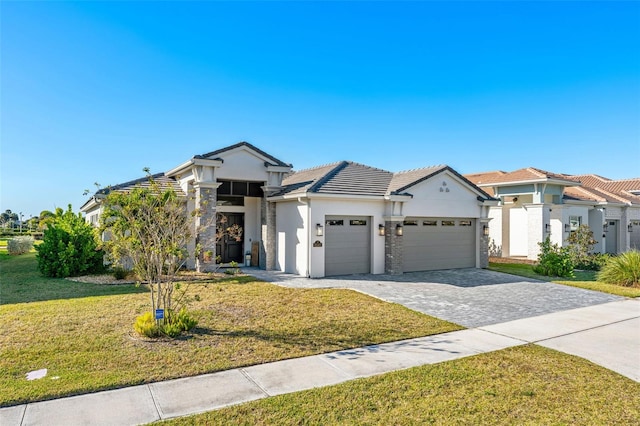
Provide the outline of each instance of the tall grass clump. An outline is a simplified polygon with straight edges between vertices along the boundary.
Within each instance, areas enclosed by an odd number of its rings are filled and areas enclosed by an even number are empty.
[[[609,259],[598,274],[597,279],[602,282],[630,287],[640,286],[640,251],[636,250],[631,250]]]
[[[34,240],[32,236],[19,236],[8,240],[7,245],[7,250],[8,254],[13,255],[18,255],[27,253],[33,248],[34,244]]]

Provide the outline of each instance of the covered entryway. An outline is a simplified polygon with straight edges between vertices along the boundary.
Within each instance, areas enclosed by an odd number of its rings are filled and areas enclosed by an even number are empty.
[[[476,219],[442,218],[405,218],[403,229],[403,260],[405,272],[476,267]]]
[[[345,275],[365,273],[371,273],[371,222],[370,217],[336,216],[325,216],[325,276]]]

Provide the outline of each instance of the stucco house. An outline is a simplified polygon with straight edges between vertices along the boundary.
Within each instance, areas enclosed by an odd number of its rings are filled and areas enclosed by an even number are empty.
[[[188,197],[188,211],[204,206],[199,221],[210,220],[222,212],[231,224],[238,224],[244,229],[242,241],[222,241],[216,246],[212,226],[198,232],[197,238],[204,250],[212,250],[221,256],[223,264],[231,261],[244,262],[246,253],[252,254],[252,261],[269,270],[277,270],[313,277],[364,273],[383,274],[398,274],[410,271],[474,267],[479,268],[488,266],[489,210],[498,203],[493,197],[451,168],[443,165],[395,173],[348,161],[343,161],[294,172],[293,166],[278,159],[246,142],[236,144],[195,157],[154,178],[195,197]],[[96,223],[101,212],[100,200],[102,194],[97,193],[81,207],[88,221]],[[125,190],[144,183],[145,178],[110,187],[110,190]],[[194,253],[195,241],[189,248],[192,254],[188,266],[194,267],[203,259],[196,259]]]
[[[619,180],[613,180],[595,175],[570,175],[550,172],[530,167],[509,172],[497,171],[469,174],[464,176],[498,200],[500,204],[490,207],[489,216],[492,220],[489,236],[492,255],[507,257],[524,257],[535,260],[540,250],[538,243],[549,237],[552,242],[562,246],[567,245],[568,235],[582,224],[588,225],[593,232],[597,243],[594,247],[594,252],[615,254],[633,249],[640,249],[640,178]]]

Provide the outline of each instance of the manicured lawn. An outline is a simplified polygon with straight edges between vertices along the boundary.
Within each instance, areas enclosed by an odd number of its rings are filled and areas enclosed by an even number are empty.
[[[328,289],[289,289],[243,277],[236,277],[218,282],[191,284],[190,294],[200,296],[189,307],[200,322],[192,334],[176,340],[150,341],[137,337],[131,328],[136,316],[149,309],[149,296],[145,289],[129,285],[110,286],[85,284],[42,278],[37,274],[34,254],[1,259],[0,357],[0,406],[9,405],[205,373],[372,344],[452,331],[461,327],[407,309],[399,305],[383,302],[353,291]],[[31,381],[24,379],[27,372],[48,368],[47,378]]]
[[[608,293],[625,297],[640,297],[640,288],[627,287],[603,283],[596,280],[596,272],[592,271],[575,271],[575,278],[550,277],[536,274],[532,269],[532,266],[527,264],[495,263],[491,262],[489,266],[490,270],[506,273],[544,281],[550,281],[555,283]]]
[[[344,383],[339,385],[269,398],[190,417],[168,421],[163,424],[178,425],[211,424],[216,425],[384,424],[402,425],[431,424],[443,425],[460,424],[474,425],[479,424],[541,424],[636,425],[640,416],[640,384],[582,359],[534,345],[527,345],[434,365],[424,366]]]
[[[37,269],[36,254],[34,252],[18,256],[12,256],[0,253],[0,305],[61,299],[77,298],[95,296],[138,293],[146,293],[146,289],[136,287],[132,285],[123,286],[119,285],[114,286],[78,283],[63,279],[55,279],[43,278]]]

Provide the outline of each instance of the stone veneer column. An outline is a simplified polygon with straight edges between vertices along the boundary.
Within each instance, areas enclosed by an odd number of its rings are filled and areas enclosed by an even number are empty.
[[[276,263],[276,204],[266,200],[267,194],[261,199],[261,237],[259,263],[260,269],[270,270],[274,270]]]
[[[489,235],[485,235],[484,231],[484,227],[489,225],[489,220],[478,220],[478,228],[477,232],[479,236],[479,267],[484,269],[488,268],[489,264],[489,243],[490,239]]]
[[[385,220],[385,274],[398,275],[403,274],[403,237],[396,235],[396,227],[398,224],[402,224],[402,221],[394,220]]]
[[[216,270],[216,215],[217,189],[220,184],[211,182],[212,183],[198,183],[194,184],[196,208],[199,208],[200,214],[196,217],[195,224],[196,242],[200,247],[200,253],[196,260],[196,269],[200,272],[211,272]],[[204,260],[204,254],[207,250],[213,252],[213,257],[209,260]]]

